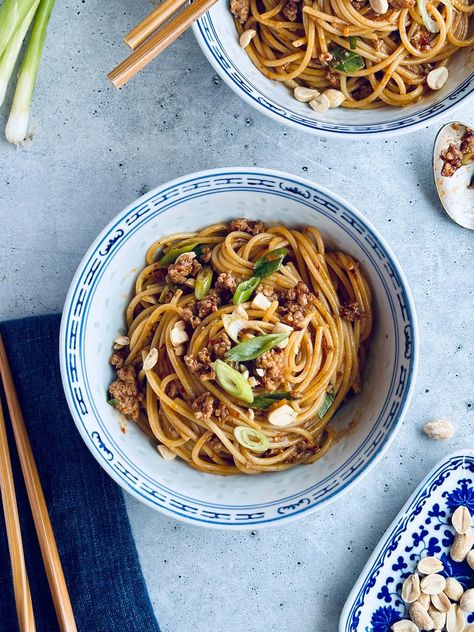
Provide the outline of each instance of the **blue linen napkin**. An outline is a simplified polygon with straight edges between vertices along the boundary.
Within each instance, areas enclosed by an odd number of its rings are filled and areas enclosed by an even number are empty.
[[[160,632],[154,614],[141,571],[121,489],[105,473],[86,448],[70,416],[61,385],[58,355],[60,317],[56,315],[11,321],[0,324],[15,383],[38,468],[68,587],[79,632]],[[38,632],[57,632],[58,627],[11,432],[9,442],[12,459],[26,561]],[[0,632],[14,632],[18,630],[13,591],[11,568],[3,519],[0,515]]]

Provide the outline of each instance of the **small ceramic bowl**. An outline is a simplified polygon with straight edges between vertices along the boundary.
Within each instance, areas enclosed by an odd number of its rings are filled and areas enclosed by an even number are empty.
[[[415,104],[404,108],[385,107],[366,111],[342,108],[332,109],[322,114],[314,112],[307,104],[296,101],[287,87],[263,76],[250,60],[244,49],[240,47],[235,25],[229,9],[230,0],[219,0],[193,27],[196,38],[204,53],[218,74],[239,96],[261,112],[279,122],[318,136],[332,136],[349,139],[396,135],[410,132],[451,116],[454,110],[474,94],[474,50],[466,48],[460,50],[449,64],[449,80],[442,89],[427,96]]]
[[[474,570],[465,562],[456,564],[448,554],[454,538],[454,531],[450,519],[456,508],[464,504],[474,516],[474,450],[463,450],[449,456],[438,463],[413,494],[394,521],[370,558],[347,601],[340,620],[339,632],[390,632],[393,623],[408,617],[407,609],[400,596],[401,588],[405,579],[415,571],[418,560],[422,557],[436,556],[444,563],[444,577],[455,577],[467,589],[474,587]],[[474,614],[468,614],[465,622],[474,623]]]
[[[72,415],[85,442],[101,465],[123,488],[148,505],[167,514],[194,524],[241,529],[283,523],[310,513],[348,489],[381,458],[394,436],[410,400],[417,363],[417,326],[412,298],[403,273],[388,246],[365,218],[348,203],[326,190],[304,179],[265,169],[228,168],[196,173],[160,186],[130,205],[105,228],[88,251],[73,280],[64,308],[60,342],[60,353],[63,384]],[[313,464],[259,476],[217,476],[196,471],[180,460],[166,461],[160,457],[154,444],[133,424],[129,422],[126,434],[120,431],[119,414],[106,403],[107,388],[114,376],[108,362],[113,338],[124,330],[124,313],[138,270],[143,266],[146,248],[159,237],[184,230],[192,230],[241,216],[266,222],[317,226],[330,247],[346,251],[359,259],[374,293],[376,325],[362,394],[340,409],[333,424],[341,437],[325,457]]]

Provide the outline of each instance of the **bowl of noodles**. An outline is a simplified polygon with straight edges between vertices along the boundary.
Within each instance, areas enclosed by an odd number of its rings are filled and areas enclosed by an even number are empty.
[[[396,433],[410,400],[417,366],[417,324],[412,298],[403,273],[385,242],[358,211],[334,194],[302,178],[260,168],[226,168],[189,175],[155,189],[129,206],[102,231],[79,266],[66,299],[60,337],[60,354],[63,385],[72,416],[87,446],[106,471],[125,489],[146,504],[166,514],[194,524],[237,529],[279,524],[312,512],[354,485],[382,456]]]
[[[321,136],[373,137],[407,133],[446,117],[474,93],[474,5],[469,0],[355,0],[231,0],[218,3],[194,25],[194,32],[205,55],[223,80],[242,98],[269,117],[298,129]]]

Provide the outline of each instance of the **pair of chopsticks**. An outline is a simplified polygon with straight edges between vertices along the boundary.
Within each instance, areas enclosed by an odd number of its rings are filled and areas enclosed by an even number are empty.
[[[12,376],[3,340],[0,333],[0,376],[2,381],[22,471],[48,581],[59,625],[62,632],[77,632],[76,625],[61,563],[40,480]],[[7,437],[5,418],[0,399],[0,483],[8,543],[11,559],[15,601],[20,632],[34,632],[36,628],[26,567],[23,550],[22,539]]]
[[[121,87],[147,64],[172,43],[199,18],[217,2],[217,0],[195,0],[172,19],[170,19],[188,0],[164,0],[153,12],[129,32],[124,38],[125,42],[134,52],[107,75],[116,88]]]

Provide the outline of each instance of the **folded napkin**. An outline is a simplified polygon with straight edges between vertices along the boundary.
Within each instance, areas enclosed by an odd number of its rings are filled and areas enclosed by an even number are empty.
[[[159,632],[141,571],[121,489],[104,472],[86,448],[69,413],[61,385],[58,357],[59,315],[5,322],[0,325],[40,476],[66,579],[79,632]],[[56,632],[58,627],[11,432],[9,443],[11,450],[27,568],[38,632]],[[0,515],[0,631],[14,632],[18,630],[4,520]]]

